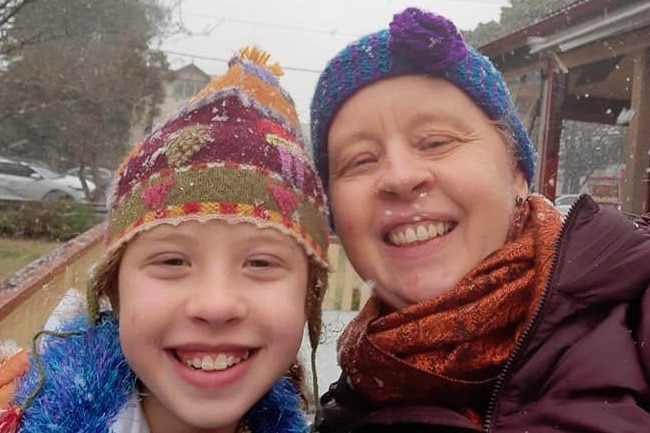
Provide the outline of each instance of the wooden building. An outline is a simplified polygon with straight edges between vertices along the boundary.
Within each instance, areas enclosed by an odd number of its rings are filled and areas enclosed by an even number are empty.
[[[627,126],[627,139],[623,163],[625,168],[621,177],[621,209],[640,213],[650,210],[650,0],[582,0],[543,19],[480,47],[481,51],[490,58],[504,74],[520,112],[538,149],[539,161],[535,190],[552,199],[556,196],[560,138],[563,119]]]

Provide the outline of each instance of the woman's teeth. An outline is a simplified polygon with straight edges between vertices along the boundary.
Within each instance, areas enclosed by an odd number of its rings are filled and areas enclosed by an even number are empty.
[[[425,241],[437,237],[444,235],[450,232],[453,227],[453,223],[449,222],[440,222],[436,223],[428,222],[405,226],[401,226],[397,229],[389,233],[388,238],[392,244],[399,246],[412,244]]]
[[[248,358],[249,352],[247,351],[243,356],[239,357],[221,353],[216,355],[205,355],[198,357],[183,359],[182,362],[187,366],[196,369],[204,370],[205,371],[224,370],[235,365]]]

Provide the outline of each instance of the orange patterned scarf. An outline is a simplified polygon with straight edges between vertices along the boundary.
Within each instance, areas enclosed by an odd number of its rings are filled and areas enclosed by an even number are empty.
[[[495,381],[533,314],[549,276],[555,241],[561,229],[561,216],[551,203],[541,196],[533,195],[514,211],[506,245],[485,259],[464,277],[456,288],[436,298],[382,316],[382,302],[374,295],[345,330],[338,342],[341,367],[348,376],[354,389],[363,396],[380,405],[409,404],[435,404],[454,409],[469,416],[475,422],[479,423]]]

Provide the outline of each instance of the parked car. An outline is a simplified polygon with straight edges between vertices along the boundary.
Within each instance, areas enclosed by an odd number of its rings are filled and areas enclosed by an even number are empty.
[[[61,174],[54,171],[44,163],[22,161],[4,157],[0,157],[0,200],[19,201],[34,201],[64,199],[73,199],[79,201],[86,201],[81,182],[78,177]],[[94,191],[96,185],[92,182],[87,182],[90,192]]]
[[[555,205],[562,214],[566,215],[577,200],[580,196],[580,194],[567,194],[556,197],[555,201]]]
[[[102,167],[98,167],[99,177],[99,186],[102,191],[106,191],[110,184],[113,178],[113,172],[109,169]],[[66,171],[65,174],[79,178],[83,177],[85,179],[90,181],[94,181],[92,173],[90,167],[84,167],[82,172],[81,167],[75,167]]]

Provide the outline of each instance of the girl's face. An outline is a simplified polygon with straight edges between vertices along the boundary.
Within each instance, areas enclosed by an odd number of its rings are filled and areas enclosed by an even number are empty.
[[[241,418],[285,372],[296,358],[301,342],[305,320],[305,302],[308,280],[308,260],[302,248],[289,237],[273,229],[261,229],[246,223],[230,224],[219,220],[204,223],[188,222],[175,226],[159,226],[141,234],[128,244],[120,265],[118,281],[119,293],[120,340],[126,359],[146,388],[142,405],[152,433],[167,431],[190,432],[203,430],[232,432]]]
[[[401,76],[378,81],[362,89],[347,100],[332,122],[328,137],[330,197],[336,229],[350,261],[362,278],[374,281],[377,293],[386,302],[396,308],[401,308],[439,295],[454,288],[466,273],[488,255],[504,244],[516,196],[526,197],[527,181],[514,164],[511,153],[496,127],[465,93],[445,80],[418,76]]]

